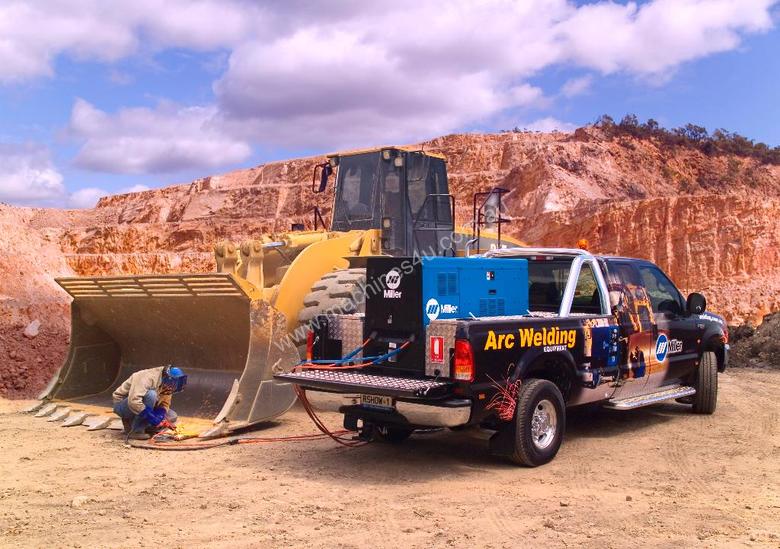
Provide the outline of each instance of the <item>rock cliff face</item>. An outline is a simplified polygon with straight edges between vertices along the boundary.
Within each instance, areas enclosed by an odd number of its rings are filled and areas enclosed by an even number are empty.
[[[456,195],[458,223],[470,222],[472,192],[501,186],[509,189],[507,214],[514,218],[506,230],[530,244],[571,247],[585,237],[594,252],[649,258],[661,265],[683,289],[704,291],[712,307],[734,323],[759,320],[766,313],[780,309],[780,168],[733,156],[709,156],[685,147],[665,149],[652,139],[606,138],[596,128],[581,128],[573,134],[514,133],[450,135],[424,143],[424,149],[446,154],[452,192]],[[288,230],[291,223],[312,224],[311,209],[316,203],[329,220],[331,193],[313,196],[308,189],[313,167],[322,158],[308,158],[267,164],[162,189],[103,198],[92,211],[58,211],[0,207],[0,243],[5,248],[0,267],[4,279],[0,299],[0,361],[13,352],[14,364],[49,374],[63,352],[67,330],[67,300],[51,279],[60,274],[96,275],[126,273],[199,272],[213,270],[212,245],[220,239],[240,240],[264,233]],[[0,372],[0,392],[28,391],[39,382],[19,383],[17,373],[6,380]],[[24,350],[44,339],[55,348],[40,363]],[[32,339],[19,335],[35,317],[42,321],[40,335]]]

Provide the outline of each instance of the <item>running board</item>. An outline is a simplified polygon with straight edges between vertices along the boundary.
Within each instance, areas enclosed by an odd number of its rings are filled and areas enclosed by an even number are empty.
[[[696,393],[695,388],[687,386],[675,386],[664,390],[653,393],[618,400],[614,399],[608,401],[604,406],[612,409],[629,410],[679,398],[690,396]]]

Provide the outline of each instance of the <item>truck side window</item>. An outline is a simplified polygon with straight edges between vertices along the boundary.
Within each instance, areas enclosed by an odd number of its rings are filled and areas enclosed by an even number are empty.
[[[642,284],[636,271],[630,263],[609,262],[609,270],[613,277],[613,282],[621,285],[638,286]]]
[[[666,275],[661,270],[654,266],[646,265],[639,265],[638,268],[642,281],[650,300],[652,308],[655,313],[660,313],[664,312],[674,314],[682,314],[683,308],[680,293]]]
[[[596,315],[602,314],[600,296],[598,286],[590,264],[584,263],[581,268],[572,302],[571,313],[592,314]]]

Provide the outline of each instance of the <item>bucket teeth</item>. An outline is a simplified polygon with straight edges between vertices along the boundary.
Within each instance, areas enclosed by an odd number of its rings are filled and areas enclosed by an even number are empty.
[[[54,422],[61,421],[67,417],[71,413],[72,409],[69,407],[60,407],[49,416],[46,421],[50,422]]]
[[[23,413],[32,413],[36,412],[42,408],[46,403],[46,401],[44,400],[39,400],[35,402],[35,403],[28,407],[23,410]]]
[[[49,416],[57,410],[60,405],[53,403],[49,403],[42,407],[35,413],[35,417],[45,417]]]
[[[95,414],[90,414],[86,412],[81,412],[77,411],[75,412],[71,412],[65,419],[61,426],[64,427],[70,427],[75,426],[82,425],[86,419],[88,417]]]
[[[103,415],[101,416],[95,416],[87,418],[84,420],[83,424],[87,426],[87,430],[90,431],[100,430],[108,428],[111,423],[114,419],[113,416]]]

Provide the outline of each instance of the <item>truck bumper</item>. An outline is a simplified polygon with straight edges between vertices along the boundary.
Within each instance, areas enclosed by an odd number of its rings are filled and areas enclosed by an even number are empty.
[[[466,399],[448,399],[434,404],[417,402],[395,401],[395,411],[387,410],[388,416],[399,416],[412,425],[426,427],[455,427],[468,424],[471,414],[471,401]],[[382,409],[361,405],[361,398],[359,394],[334,393],[308,389],[305,394],[310,403],[318,410],[353,414],[360,416],[361,412],[369,414],[373,417],[381,417]]]
[[[379,422],[408,424],[423,427],[454,427],[467,424],[471,417],[472,401],[452,394],[452,382],[431,379],[419,379],[371,374],[354,371],[309,369],[303,371],[274,375],[277,380],[293,383],[306,391],[307,398],[312,405],[321,410],[338,412]],[[392,397],[392,407],[375,406],[362,403],[361,395],[383,396]]]

